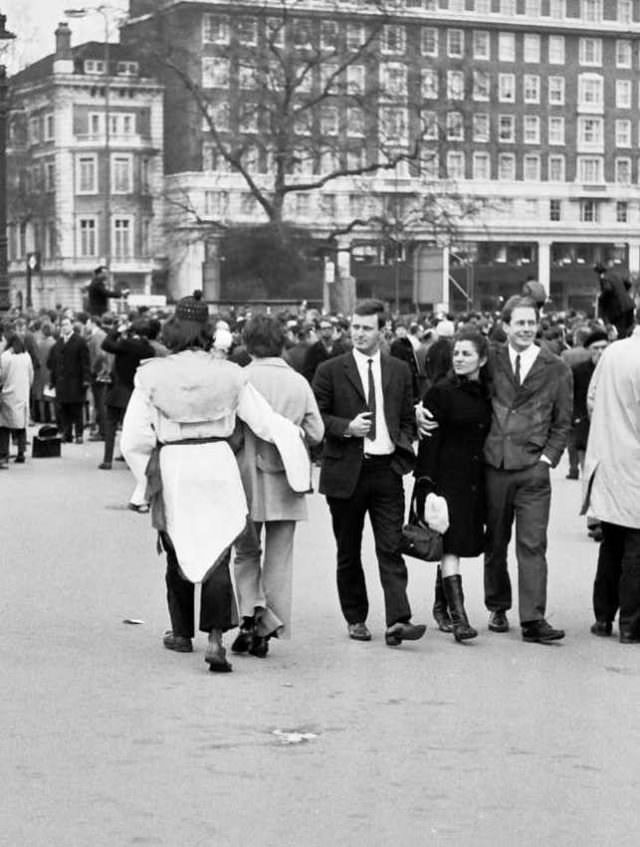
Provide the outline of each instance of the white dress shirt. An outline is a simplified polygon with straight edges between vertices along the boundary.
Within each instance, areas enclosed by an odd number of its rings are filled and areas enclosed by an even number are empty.
[[[379,350],[367,356],[354,348],[353,355],[363,388],[363,392],[368,403],[368,385],[369,359],[371,359],[375,390],[376,411],[375,430],[376,436],[374,440],[364,437],[364,453],[372,455],[389,455],[395,451],[395,446],[389,434],[384,413],[384,398],[382,390],[381,360]]]
[[[541,349],[535,343],[523,351],[517,351],[509,344],[508,348],[511,365],[515,375],[516,367],[516,356],[520,355],[520,384],[522,384],[534,363]]]

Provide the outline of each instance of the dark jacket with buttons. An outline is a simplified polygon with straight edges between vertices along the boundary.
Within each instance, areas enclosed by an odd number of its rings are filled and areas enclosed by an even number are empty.
[[[507,344],[492,349],[488,365],[491,383],[492,419],[490,430],[484,447],[485,461],[491,466],[508,470],[521,469],[535,465],[543,454],[556,466],[566,445],[571,426],[573,403],[572,373],[566,363],[543,347],[522,384],[516,385]]]

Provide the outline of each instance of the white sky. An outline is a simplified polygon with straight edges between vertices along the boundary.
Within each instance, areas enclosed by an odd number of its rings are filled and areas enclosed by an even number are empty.
[[[103,5],[115,11],[109,15],[113,22],[111,40],[117,40],[117,29],[115,25],[118,9],[128,10],[128,0],[110,0],[105,5],[96,0],[45,0],[0,0],[0,11],[7,16],[6,28],[18,36],[13,42],[0,42],[0,63],[7,64],[8,72],[12,73],[54,51],[55,45],[54,32],[59,21],[65,21],[64,9],[87,6],[92,7]],[[104,19],[101,14],[93,13],[86,18],[68,20],[72,33],[72,46],[89,40],[104,40]]]

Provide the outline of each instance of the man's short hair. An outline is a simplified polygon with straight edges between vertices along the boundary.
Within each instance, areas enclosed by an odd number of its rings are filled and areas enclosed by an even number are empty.
[[[535,300],[528,296],[520,295],[514,295],[506,301],[502,311],[501,318],[504,323],[510,324],[512,313],[517,308],[529,308],[534,310],[537,321],[539,318],[539,310]]]
[[[375,299],[367,299],[357,303],[354,311],[354,315],[364,316],[377,315],[378,317],[378,329],[383,329],[387,321],[387,317],[384,304],[382,301]]]

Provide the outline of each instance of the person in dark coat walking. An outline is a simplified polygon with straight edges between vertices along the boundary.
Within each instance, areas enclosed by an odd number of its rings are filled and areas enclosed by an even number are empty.
[[[449,515],[449,527],[443,538],[444,553],[441,565],[445,595],[450,613],[454,637],[459,641],[477,637],[477,631],[470,625],[465,611],[460,570],[460,557],[474,557],[483,553],[485,533],[485,490],[483,448],[491,420],[491,403],[481,372],[488,359],[488,341],[476,330],[465,330],[457,337],[453,350],[453,374],[441,380],[426,392],[423,402],[440,425],[431,437],[421,439],[415,473],[419,514],[423,514],[426,496],[432,492],[446,499]]]
[[[90,384],[90,361],[89,350],[85,340],[73,330],[73,325],[70,317],[63,317],[60,323],[60,336],[50,351],[46,366],[50,372],[50,382],[55,391],[58,423],[66,442],[72,442],[74,429],[76,443],[83,443],[83,410],[87,389]]]
[[[120,292],[108,289],[107,284],[107,272],[105,266],[99,266],[94,272],[91,280],[87,288],[87,299],[88,311],[90,315],[100,317],[108,310],[108,302],[110,298],[119,298],[128,294],[127,289]]]

